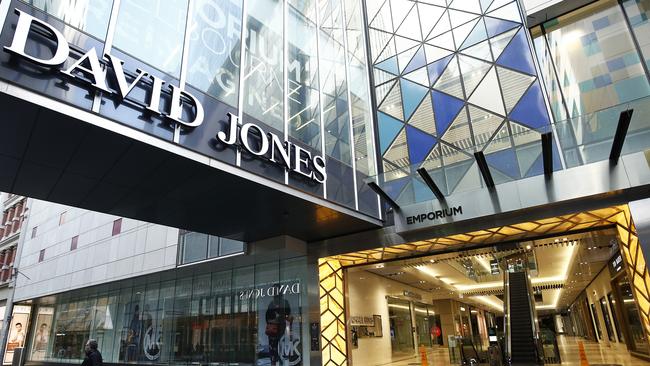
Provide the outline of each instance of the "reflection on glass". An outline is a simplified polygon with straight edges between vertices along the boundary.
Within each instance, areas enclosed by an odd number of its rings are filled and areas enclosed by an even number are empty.
[[[231,105],[236,106],[238,99],[242,6],[242,0],[198,0],[193,2],[192,16],[190,27],[189,52],[187,66],[187,82],[197,88]]]
[[[410,354],[414,351],[413,344],[413,334],[411,328],[411,320],[410,303],[407,301],[390,298],[388,298],[388,305],[391,346],[393,354]]]
[[[622,1],[625,12],[640,48],[646,65],[650,66],[650,37],[647,36],[650,34],[650,0],[625,0]]]
[[[181,254],[179,259],[181,264],[185,264],[207,259],[244,252],[244,242],[226,238],[222,238],[206,234],[194,232],[181,231],[180,236]]]
[[[175,77],[179,78],[188,5],[188,0],[121,0],[114,36],[114,46],[136,58],[145,62]]]
[[[344,42],[342,6],[340,0],[319,0],[320,26],[320,75],[323,109],[323,121],[325,129],[325,150],[328,155],[346,164],[351,165],[351,155],[347,89],[346,70],[345,65],[346,59]]]
[[[317,43],[316,14],[315,16],[316,4],[313,0],[291,0],[288,4],[288,30],[287,34],[288,40],[288,62],[287,67],[288,87],[287,91],[290,135],[314,149],[320,151],[321,145],[318,80]]]
[[[112,7],[113,0],[21,0],[24,2],[60,19],[67,24],[79,29],[101,40],[105,40]]]
[[[613,342],[616,340],[615,339],[609,314],[605,297],[602,297],[600,300],[601,309],[603,316],[609,341]]]
[[[632,339],[628,343],[635,351],[647,354],[650,352],[648,342],[645,336],[643,326],[636,303],[633,296],[631,285],[626,275],[617,283],[618,287],[619,295],[622,301],[621,308],[624,317],[629,328],[629,333]]]
[[[246,26],[246,48],[244,84],[244,101],[243,108],[245,113],[274,128],[279,131],[284,131],[283,72],[283,3],[275,0],[250,0],[247,5],[248,12]]]
[[[615,328],[619,343],[620,342],[624,342],[624,337],[622,331],[621,326],[618,320],[617,313],[616,315],[617,309],[615,306],[615,301],[613,297],[613,294],[610,292],[607,296],[607,300],[608,300],[611,311],[613,324]]]

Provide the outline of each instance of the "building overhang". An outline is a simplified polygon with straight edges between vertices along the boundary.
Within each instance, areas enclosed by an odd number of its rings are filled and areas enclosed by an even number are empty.
[[[0,190],[63,204],[159,224],[247,241],[252,241],[280,235],[289,235],[308,241],[312,241],[377,228],[381,221],[323,199],[186,149],[110,120],[90,111],[80,109],[6,82],[0,82],[0,104],[4,113],[0,125],[5,133],[0,134]]]

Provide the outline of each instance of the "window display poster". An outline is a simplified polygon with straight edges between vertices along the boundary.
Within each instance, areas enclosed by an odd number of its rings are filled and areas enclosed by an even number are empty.
[[[28,328],[29,317],[31,312],[31,307],[24,305],[17,305],[13,308],[8,337],[3,364],[11,364],[15,348],[24,347],[26,338],[26,332]]]
[[[35,323],[34,332],[31,349],[31,360],[43,360],[45,359],[49,343],[50,336],[54,311],[54,307],[39,307]]]
[[[243,291],[240,295],[244,298],[256,297],[258,312],[258,338],[257,365],[282,366],[291,366],[302,365],[302,324],[300,296],[301,287],[298,281],[267,285]]]

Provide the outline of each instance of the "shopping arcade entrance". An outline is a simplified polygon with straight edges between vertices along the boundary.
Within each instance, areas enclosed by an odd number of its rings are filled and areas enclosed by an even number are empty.
[[[465,250],[473,246],[490,245],[506,241],[514,242],[572,233],[599,228],[612,227],[616,230],[619,244],[633,288],[634,296],[637,302],[646,338],[650,328],[648,320],[650,308],[648,285],[650,279],[634,225],[627,205],[622,205],[520,223],[422,241],[322,258],[319,261],[319,272],[320,286],[323,365],[342,365],[353,364],[354,360],[349,359],[350,334],[348,301],[346,297],[346,278],[349,267],[357,265],[374,264],[407,258],[427,256],[436,253]]]

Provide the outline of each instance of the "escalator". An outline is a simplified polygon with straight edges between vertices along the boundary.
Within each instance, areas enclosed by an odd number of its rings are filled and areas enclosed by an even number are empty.
[[[539,364],[537,350],[535,325],[533,322],[533,308],[531,302],[530,290],[526,271],[515,272],[507,273],[508,288],[507,295],[507,309],[509,321],[509,332],[506,332],[509,338],[509,353],[512,365],[534,365]]]

